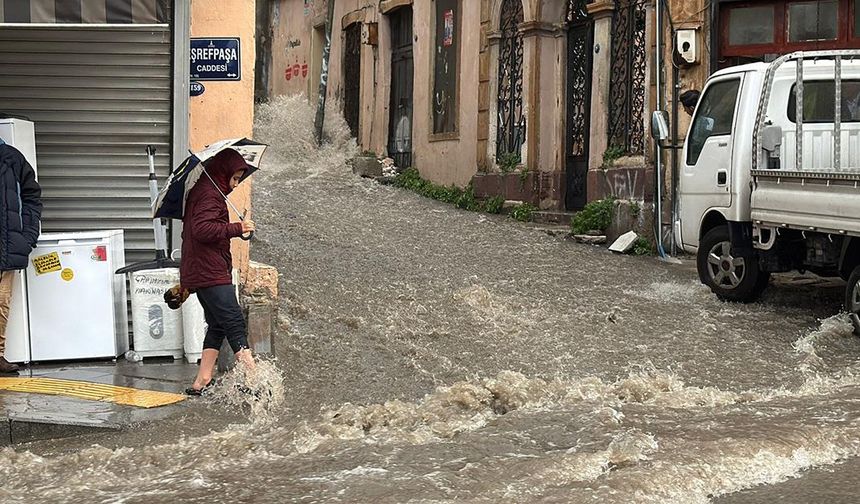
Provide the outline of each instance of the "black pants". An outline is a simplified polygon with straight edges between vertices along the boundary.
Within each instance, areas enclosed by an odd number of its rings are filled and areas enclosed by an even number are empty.
[[[204,311],[205,320],[208,326],[202,349],[209,349],[220,350],[225,336],[234,352],[249,348],[247,337],[247,327],[242,311],[238,303],[233,285],[222,285],[197,290],[196,293]]]

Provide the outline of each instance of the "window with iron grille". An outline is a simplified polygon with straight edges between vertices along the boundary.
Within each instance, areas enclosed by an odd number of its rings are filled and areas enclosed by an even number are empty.
[[[499,56],[498,81],[498,107],[496,149],[497,160],[506,155],[512,155],[521,161],[522,146],[525,141],[526,122],[523,113],[523,38],[519,28],[524,20],[522,0],[504,0],[501,8]]]
[[[615,0],[616,8],[613,16],[609,118],[609,145],[628,154],[642,154],[644,150],[644,116],[646,63],[649,50],[646,44],[646,6],[650,3],[646,0]]]

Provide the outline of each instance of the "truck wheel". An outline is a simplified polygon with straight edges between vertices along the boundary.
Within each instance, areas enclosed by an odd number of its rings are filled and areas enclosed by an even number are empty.
[[[721,300],[736,302],[750,302],[757,299],[768,284],[770,275],[760,271],[756,254],[733,255],[728,227],[722,226],[713,229],[706,233],[699,245],[697,263],[698,272],[701,279]]]
[[[849,314],[854,324],[856,334],[860,335],[860,266],[856,266],[849,278],[847,288],[846,287],[845,309]]]

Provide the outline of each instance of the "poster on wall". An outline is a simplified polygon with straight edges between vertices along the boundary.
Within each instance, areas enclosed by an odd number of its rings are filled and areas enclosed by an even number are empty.
[[[459,23],[459,0],[436,0],[436,23],[434,49],[434,62],[432,108],[433,134],[448,134],[457,132],[458,91],[459,79],[458,67],[459,59],[459,35],[457,31]]]
[[[454,10],[447,10],[444,14],[444,35],[443,44],[445,47],[449,47],[453,45],[454,37]]]

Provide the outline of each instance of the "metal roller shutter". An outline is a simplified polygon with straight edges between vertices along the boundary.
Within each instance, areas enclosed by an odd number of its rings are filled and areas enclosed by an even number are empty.
[[[171,82],[171,33],[168,25],[95,26],[91,25],[19,26],[0,26],[0,113],[26,116],[35,123],[39,180],[43,189],[44,210],[42,226],[44,232],[64,232],[80,230],[121,229],[125,231],[126,262],[149,260],[155,255],[148,187],[148,163],[144,146],[153,144],[157,149],[156,167],[161,183],[166,178],[171,162]]]

